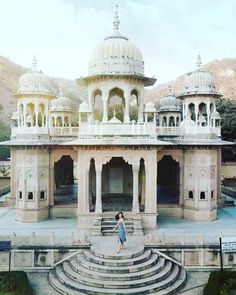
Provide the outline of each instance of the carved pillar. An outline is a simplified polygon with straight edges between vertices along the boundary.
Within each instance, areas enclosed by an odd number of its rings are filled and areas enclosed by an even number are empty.
[[[99,163],[95,162],[96,174],[96,200],[95,209],[95,213],[102,213],[102,164],[98,162]]]
[[[17,173],[16,168],[17,164],[16,157],[16,149],[12,148],[11,148],[11,170],[10,168],[11,173],[10,182],[11,198],[16,199],[17,195]]]
[[[78,154],[78,214],[84,214],[89,212],[89,170],[90,162],[88,158],[82,153],[81,153],[79,149]]]
[[[49,160],[50,164],[48,165],[50,165],[49,172],[49,205],[53,206],[54,204],[54,194],[55,184],[55,180],[54,163],[54,158],[51,152],[50,151],[49,158],[50,156]]]
[[[180,159],[179,166],[179,178],[180,176],[179,183],[179,205],[181,205],[181,207],[184,203],[184,170],[183,159]]]
[[[103,117],[102,121],[103,123],[107,123],[108,121],[108,93],[106,92],[102,92],[103,109]]]
[[[134,164],[133,166],[132,164],[133,176],[133,197],[132,212],[137,213],[139,212],[139,208],[138,191],[139,191],[138,188],[138,184],[139,170],[139,166],[138,164]]]
[[[124,123],[129,123],[130,121],[129,111],[130,101],[130,97],[129,93],[126,93],[125,96],[125,103],[124,118]]]
[[[154,150],[150,150],[149,156],[145,158],[146,183],[146,190],[145,209],[145,213],[156,213],[156,204],[157,184],[157,158],[156,151]]]

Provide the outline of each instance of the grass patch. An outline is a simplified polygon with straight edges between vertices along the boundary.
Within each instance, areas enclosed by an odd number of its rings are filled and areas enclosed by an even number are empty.
[[[0,189],[2,189],[6,188],[10,186],[10,178],[0,178]]]
[[[223,273],[219,272],[212,272],[209,277],[208,282],[205,288],[204,287],[203,295],[226,295],[235,294],[230,292],[236,289],[236,271],[224,271]]]
[[[33,291],[28,280],[27,274],[25,272],[21,271],[14,271],[10,272],[0,272],[0,295],[33,295]]]

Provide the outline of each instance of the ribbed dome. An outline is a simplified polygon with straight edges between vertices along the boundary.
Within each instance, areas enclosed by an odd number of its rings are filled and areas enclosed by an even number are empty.
[[[192,72],[186,74],[185,76],[184,83],[184,87],[182,95],[197,94],[218,94],[215,88],[212,75],[208,72],[201,69],[201,63],[200,56],[198,56],[198,59],[197,64],[198,68]]]
[[[35,58],[34,57],[33,63],[31,69],[20,77],[19,82],[19,86],[18,93],[35,93],[52,94],[52,86],[49,78],[45,75],[39,70],[37,68],[37,62]]]
[[[90,112],[88,103],[84,101],[80,104],[79,109],[79,113],[89,113]]]
[[[169,89],[169,93],[167,95],[160,99],[160,105],[159,112],[181,112],[181,101],[178,99],[176,97],[171,91],[171,89]]]
[[[147,113],[156,113],[157,111],[154,103],[150,102],[149,102],[145,104],[145,108],[144,112]]]
[[[66,112],[72,112],[72,103],[70,99],[64,96],[61,90],[57,98],[52,100],[51,101],[51,111],[54,112],[60,111],[61,112],[65,111]]]
[[[144,74],[144,64],[142,55],[140,50],[136,46],[131,43],[127,37],[123,36],[119,33],[119,21],[118,16],[116,11],[114,26],[114,31],[112,35],[105,38],[103,42],[94,50],[90,58],[88,72],[89,76],[93,75],[106,74],[127,74],[143,76]]]

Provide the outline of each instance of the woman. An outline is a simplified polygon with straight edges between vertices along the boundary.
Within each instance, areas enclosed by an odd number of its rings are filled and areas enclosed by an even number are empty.
[[[115,217],[116,221],[117,219],[117,222],[116,226],[112,229],[115,230],[118,226],[118,245],[117,252],[118,254],[123,247],[124,249],[124,243],[126,240],[126,229],[124,221],[124,216],[122,212],[119,212]]]

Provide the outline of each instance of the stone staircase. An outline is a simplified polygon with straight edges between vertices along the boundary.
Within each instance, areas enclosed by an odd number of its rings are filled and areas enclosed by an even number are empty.
[[[79,294],[99,294],[103,295],[120,294],[156,294],[160,295],[169,294],[178,294],[178,292],[183,286],[186,280],[186,272],[182,267],[172,261],[165,258],[154,250],[148,249],[145,250],[143,246],[130,245],[118,254],[115,253],[116,244],[111,244],[105,240],[103,245],[97,245],[89,250],[83,250],[82,252],[58,265],[49,272],[49,282],[54,289],[61,294],[68,294],[72,295]]]
[[[105,217],[101,218],[98,218],[94,219],[94,222],[92,230],[92,235],[95,236],[100,236],[98,235],[107,236],[117,236],[117,230],[113,231],[113,229],[117,223],[114,217]],[[143,235],[143,232],[141,222],[141,217],[137,216],[138,217],[126,218],[125,220],[125,224],[127,232],[127,235]]]

